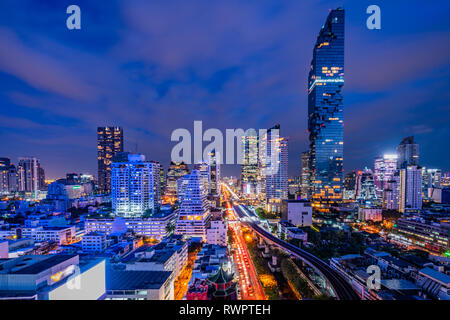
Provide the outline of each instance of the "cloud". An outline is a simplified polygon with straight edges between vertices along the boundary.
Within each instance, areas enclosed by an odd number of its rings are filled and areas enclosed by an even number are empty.
[[[65,61],[59,61],[44,54],[39,51],[26,47],[13,32],[5,28],[0,28],[0,70],[10,74],[22,80],[31,86],[37,89],[58,94],[73,99],[84,101],[92,100],[94,96],[93,88],[86,84],[83,80],[76,78],[75,73]]]

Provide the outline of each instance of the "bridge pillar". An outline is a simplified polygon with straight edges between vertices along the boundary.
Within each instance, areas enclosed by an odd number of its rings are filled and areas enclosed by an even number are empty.
[[[265,245],[264,241],[262,237],[258,237],[258,242],[257,246],[260,250],[261,249],[265,247]]]
[[[262,256],[265,258],[269,258],[270,256],[270,252],[269,248],[270,249],[268,244],[267,243],[264,247],[264,253],[263,251]]]

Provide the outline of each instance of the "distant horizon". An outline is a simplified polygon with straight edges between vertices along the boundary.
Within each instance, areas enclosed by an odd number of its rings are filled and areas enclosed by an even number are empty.
[[[170,141],[170,133],[177,128],[192,130],[194,120],[202,120],[205,128],[268,128],[280,122],[282,136],[289,136],[289,177],[300,176],[301,152],[308,150],[307,115],[307,76],[317,35],[331,8],[343,7],[345,11],[345,83],[343,88],[344,114],[344,173],[373,166],[374,157],[394,152],[403,138],[413,135],[419,145],[421,166],[450,171],[449,126],[450,58],[450,30],[447,15],[450,10],[450,3],[442,0],[427,8],[425,15],[418,0],[404,3],[381,0],[377,3],[382,9],[382,30],[366,29],[366,1],[322,1],[242,3],[238,1],[222,3],[176,1],[172,4],[110,1],[107,5],[81,0],[82,30],[68,30],[65,24],[66,4],[26,3],[27,10],[22,10],[25,0],[0,3],[0,100],[2,112],[0,116],[1,157],[9,157],[16,165],[18,157],[30,155],[39,159],[48,179],[58,179],[71,172],[97,174],[97,146],[96,127],[101,126],[121,126],[124,131],[124,151],[145,154],[148,160],[160,161],[166,172],[170,161],[170,152],[175,143]],[[223,165],[223,176],[239,176],[240,166]]]

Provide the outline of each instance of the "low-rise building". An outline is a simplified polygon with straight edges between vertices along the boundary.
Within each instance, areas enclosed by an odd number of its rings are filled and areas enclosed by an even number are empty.
[[[18,299],[49,300],[83,300],[100,299],[104,297],[105,291],[105,259],[82,259],[77,255],[57,254],[55,255],[28,255],[12,259],[7,259],[0,261],[0,300]]]
[[[172,210],[164,210],[158,212],[147,218],[116,218],[124,221],[125,228],[132,230],[137,235],[143,236],[154,239],[160,240],[168,235],[167,225],[175,223],[176,213]],[[115,219],[111,218],[107,219],[85,219],[85,226],[86,232],[100,232],[108,234],[114,232],[113,229]]]
[[[392,260],[390,255],[384,252],[372,252],[361,254],[351,254],[339,257],[335,257],[330,260],[330,266],[342,274],[344,278],[360,296],[364,300],[397,300],[401,299],[418,300],[423,299],[422,289],[413,282],[411,277],[405,272],[408,267],[400,262],[398,259]],[[374,271],[368,268],[374,268],[379,267],[380,272],[378,281],[372,277]]]
[[[75,236],[75,226],[69,226],[67,227],[44,227],[40,230],[37,230],[34,239],[37,241],[52,241],[60,245],[70,244]]]
[[[106,300],[174,300],[174,278],[172,272],[168,271],[146,271],[124,270],[117,270],[109,269],[106,274]]]
[[[209,244],[213,244],[217,245],[226,246],[227,244],[227,229],[225,221],[221,220],[212,220],[210,226],[207,230],[206,242]]]
[[[207,277],[213,273],[217,272],[221,266],[226,265],[230,265],[227,254],[227,248],[223,246],[207,244],[203,245],[202,249],[198,252],[196,261],[195,261],[190,282],[193,283],[197,279],[207,279]]]
[[[400,235],[407,239],[412,244],[417,246],[424,247],[432,251],[439,252],[450,247],[450,223],[442,221],[441,223],[432,222],[418,217],[413,217],[411,218],[402,218],[397,220],[395,231]]]
[[[306,200],[283,200],[281,206],[281,219],[286,220],[293,224],[293,225],[302,227],[307,226],[312,226],[312,207],[310,202]]]
[[[377,222],[382,221],[382,208],[368,207],[361,206],[358,210],[358,219],[361,221],[370,221]]]
[[[450,276],[448,275],[428,267],[423,269],[419,273],[419,279],[418,283],[423,289],[426,293],[435,298],[442,300],[450,300]]]
[[[9,248],[8,241],[0,241],[0,259],[3,259],[8,258],[9,250]]]
[[[100,253],[107,249],[107,238],[106,234],[102,233],[95,232],[91,232],[82,236],[82,250],[85,252],[93,252]]]
[[[142,248],[135,253],[133,258],[130,259],[125,262],[125,266],[126,270],[157,271],[168,271],[172,272],[175,279],[179,276],[182,270],[187,263],[188,253],[188,243],[182,240],[177,236],[173,236],[164,239],[158,244],[150,247]]]

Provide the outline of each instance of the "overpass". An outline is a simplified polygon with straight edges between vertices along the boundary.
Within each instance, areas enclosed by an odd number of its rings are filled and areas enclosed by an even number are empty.
[[[311,267],[317,272],[323,276],[323,277],[331,287],[339,300],[360,300],[359,295],[354,291],[352,287],[343,277],[338,271],[332,268],[322,260],[300,248],[280,239],[264,229],[255,220],[253,216],[252,218],[239,206],[234,206],[235,210],[243,222],[253,229],[253,231],[268,242],[274,244],[290,254],[299,258]]]

